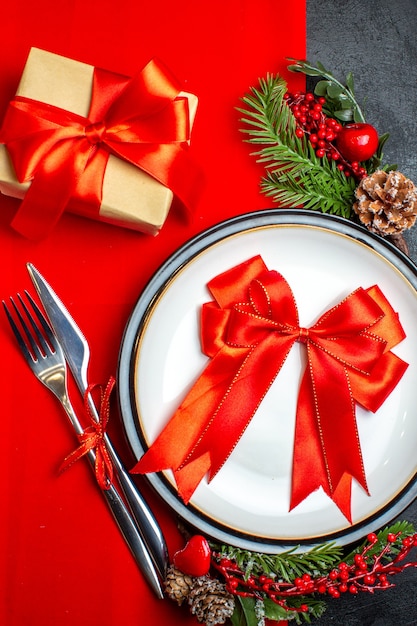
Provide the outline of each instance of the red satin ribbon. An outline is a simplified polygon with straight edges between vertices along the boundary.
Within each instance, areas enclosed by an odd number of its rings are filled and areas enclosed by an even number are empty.
[[[94,384],[90,384],[84,396],[84,404],[86,412],[90,419],[91,423],[78,438],[80,442],[80,446],[65,458],[59,469],[60,474],[68,469],[76,462],[93,449],[95,452],[95,473],[97,481],[100,487],[105,490],[109,489],[113,479],[113,467],[105,442],[104,438],[110,414],[110,396],[115,384],[115,379],[111,377],[104,390],[98,385]],[[96,420],[91,410],[88,399],[90,395],[95,389],[100,389],[100,397],[99,420]]]
[[[143,170],[173,191],[187,207],[192,208],[197,200],[199,172],[189,154],[187,141],[190,137],[190,124],[187,98],[178,97],[181,88],[158,60],[151,60],[141,72],[131,79],[96,68],[94,72],[90,110],[87,118],[41,102],[18,96],[10,103],[0,133],[0,142],[7,145],[19,182],[32,181],[12,225],[20,233],[32,239],[42,238],[51,230],[70,201],[78,206],[94,207],[94,212],[98,214],[102,197],[102,184],[109,154],[113,154]]]
[[[355,402],[375,412],[395,387],[408,366],[389,350],[406,336],[397,316],[377,285],[367,289],[359,288],[326,313],[310,329],[299,327],[297,307],[290,287],[278,272],[269,271],[259,255],[217,277],[207,285],[216,301],[204,304],[202,311],[202,350],[212,359],[165,428],[133,469],[132,473],[146,473],[171,468],[174,473],[180,495],[187,503],[207,471],[210,481],[220,469],[239,440],[281,368],[293,344],[298,341],[305,345],[308,363],[299,389],[294,446],[291,509],[321,486],[351,522],[350,499],[352,477],[368,492],[356,423]]]

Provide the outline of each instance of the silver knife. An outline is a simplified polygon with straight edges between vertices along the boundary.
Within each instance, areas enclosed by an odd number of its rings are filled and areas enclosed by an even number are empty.
[[[84,396],[88,387],[88,378],[87,374],[90,355],[89,346],[83,334],[62,302],[41,274],[32,264],[28,262],[27,267],[30,276],[49,319],[50,323],[63,350],[69,367],[80,392]],[[161,580],[164,580],[168,563],[168,550],[163,534],[152,512],[123,466],[123,465],[106,433],[105,442],[113,463],[116,475],[138,528],[139,532],[157,570]],[[90,409],[98,421],[97,410],[90,395],[89,400]]]

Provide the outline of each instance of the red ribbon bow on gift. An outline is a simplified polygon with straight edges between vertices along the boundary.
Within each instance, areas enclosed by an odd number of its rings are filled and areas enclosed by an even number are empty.
[[[104,390],[98,384],[90,384],[87,389],[84,395],[84,404],[85,410],[90,419],[91,424],[78,437],[80,446],[65,458],[59,469],[59,474],[65,471],[93,449],[95,452],[95,473],[97,481],[101,489],[106,490],[110,488],[113,478],[113,467],[111,459],[105,443],[105,434],[110,415],[110,397],[115,384],[115,378],[111,376]],[[99,418],[97,422],[89,405],[89,396],[96,389],[100,389],[100,401]]]
[[[77,204],[93,208],[97,214],[101,204],[103,180],[108,158],[112,154],[138,167],[172,190],[186,206],[191,208],[196,201],[198,170],[189,155],[187,142],[190,137],[190,124],[187,98],[177,96],[182,90],[159,61],[151,60],[136,77],[130,79],[98,68],[94,69],[91,103],[87,118],[45,103],[17,96],[9,105],[0,135],[0,141],[6,145],[12,160],[18,180],[22,182],[33,181],[11,225],[22,234],[36,240],[51,230],[70,201],[75,199]]]
[[[172,468],[181,498],[187,503],[203,477],[209,471],[209,481],[220,470],[245,430],[282,366],[293,344],[298,341],[306,346],[307,366],[301,382],[297,406],[292,479],[291,509],[321,486],[351,522],[351,484],[354,477],[368,493],[355,416],[355,401],[370,411],[376,411],[395,387],[408,365],[389,350],[406,337],[397,316],[377,285],[366,290],[359,288],[326,313],[309,329],[300,327],[293,293],[284,278],[277,271],[268,271],[259,255],[216,277],[207,285],[216,301],[204,304],[202,311],[202,348],[211,360],[165,428],[133,469],[133,473],[145,473]]]

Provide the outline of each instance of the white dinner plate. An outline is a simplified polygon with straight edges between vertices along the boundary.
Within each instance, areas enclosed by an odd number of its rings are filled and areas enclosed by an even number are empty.
[[[205,366],[208,358],[201,352],[199,340],[199,316],[201,305],[211,299],[205,284],[218,274],[256,255],[261,255],[268,268],[279,271],[288,282],[295,296],[302,326],[311,326],[321,314],[360,286],[367,288],[377,283],[400,317],[407,338],[392,350],[409,364],[406,374],[375,415],[358,406],[356,411],[361,447],[370,496],[353,480],[352,497],[353,524],[349,523],[331,499],[320,488],[289,512],[295,410],[302,367],[300,343],[294,345],[281,371],[238,444],[223,467],[210,483],[203,479],[187,507],[179,497],[170,471],[148,474],[148,480],[170,507],[193,527],[219,541],[252,550],[275,553],[292,546],[310,546],[330,540],[345,546],[387,523],[409,505],[416,495],[417,445],[417,267],[392,245],[350,221],[303,210],[272,209],[248,214],[224,222],[198,235],[173,254],[155,274],[139,298],[126,328],[120,352],[118,375],[119,402],[122,420],[135,457],[139,459],[161,431]]]

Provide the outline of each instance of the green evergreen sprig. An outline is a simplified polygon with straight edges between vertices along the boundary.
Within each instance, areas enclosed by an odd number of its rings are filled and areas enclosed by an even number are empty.
[[[259,163],[265,164],[266,173],[261,182],[261,190],[281,206],[290,208],[300,206],[306,208],[339,215],[347,218],[351,218],[355,181],[342,173],[333,161],[319,159],[309,141],[304,137],[296,137],[296,120],[284,97],[287,91],[286,81],[280,76],[268,74],[266,78],[259,81],[259,88],[253,88],[242,100],[246,107],[238,110],[245,115],[241,120],[247,127],[242,129],[243,133],[249,135],[248,142],[261,148],[254,153]]]
[[[234,562],[247,580],[252,576],[257,577],[264,575],[277,580],[290,583],[295,579],[306,574],[317,576],[325,575],[340,562],[343,555],[343,548],[332,543],[327,543],[316,546],[305,552],[300,552],[298,547],[273,555],[254,552],[227,545],[220,546],[212,544],[212,548],[216,553],[219,560],[224,558]],[[308,612],[301,608],[306,598],[302,596],[291,599],[293,609],[283,607],[267,598],[257,600],[251,597],[236,596],[237,603],[234,614],[231,620],[233,626],[259,626],[262,622],[262,617],[275,621],[286,620],[292,620],[297,624],[310,623],[312,618],[320,618],[326,610],[326,601],[311,596],[308,601]]]
[[[294,620],[296,624],[311,623],[312,618],[319,618],[326,610],[326,596],[340,597],[343,583],[353,594],[362,591],[373,593],[378,589],[393,587],[386,577],[402,572],[408,567],[417,567],[417,562],[405,561],[409,553],[416,545],[417,536],[412,523],[405,521],[397,521],[392,525],[369,535],[350,552],[334,543],[323,543],[303,552],[299,546],[274,555],[254,552],[227,545],[210,544],[214,558],[215,567],[230,585],[234,584],[236,604],[231,620],[232,626],[261,626],[266,618],[273,621]]]
[[[341,561],[343,554],[343,548],[332,543],[326,543],[315,546],[306,552],[300,552],[298,547],[276,554],[265,554],[253,552],[226,545],[221,546],[219,550],[220,556],[231,560],[237,564],[240,570],[244,572],[245,578],[249,578],[250,575],[258,576],[262,574],[289,582],[306,573],[316,576],[328,571],[334,566]]]

